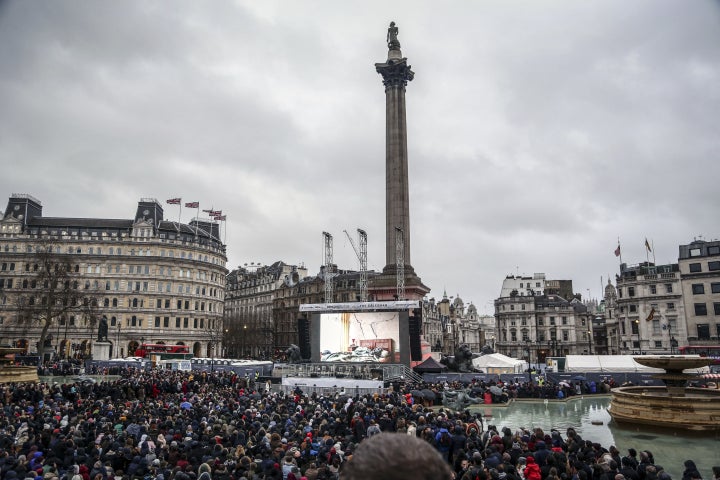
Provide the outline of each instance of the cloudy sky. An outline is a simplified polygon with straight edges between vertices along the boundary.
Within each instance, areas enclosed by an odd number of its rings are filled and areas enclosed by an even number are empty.
[[[602,279],[619,271],[614,251],[619,237],[626,263],[645,261],[645,237],[654,245],[657,263],[676,262],[679,244],[720,237],[718,219],[720,166],[720,2],[699,0],[477,1],[121,1],[1,1],[0,7],[0,197],[27,192],[43,201],[45,216],[132,218],[138,199],[180,197],[227,213],[228,269],[250,262],[304,264],[315,274],[323,262],[322,231],[333,233],[335,261],[342,268],[359,268],[343,229],[354,237],[357,226],[368,231],[369,268],[380,270],[384,265],[384,89],[373,64],[387,58],[386,29],[391,19],[398,23],[402,50],[417,75],[407,88],[411,215],[411,262],[435,298],[458,295],[488,313],[506,275],[545,272],[549,278],[573,280],[575,291],[598,298]],[[166,205],[166,217],[178,218],[177,207]],[[192,211],[183,208],[182,221],[190,221]]]

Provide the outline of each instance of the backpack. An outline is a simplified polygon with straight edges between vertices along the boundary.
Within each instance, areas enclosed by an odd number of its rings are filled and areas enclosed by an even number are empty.
[[[439,444],[444,447],[449,447],[452,443],[452,439],[448,431],[441,431],[439,439]]]

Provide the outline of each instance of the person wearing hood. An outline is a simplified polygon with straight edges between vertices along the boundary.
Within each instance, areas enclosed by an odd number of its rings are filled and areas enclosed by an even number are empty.
[[[529,454],[526,458],[526,465],[524,470],[523,475],[526,480],[541,480],[541,471],[539,466],[536,462],[534,457]]]
[[[542,466],[545,465],[547,459],[551,454],[552,452],[546,448],[546,444],[544,440],[538,440],[535,445],[534,459],[538,466]]]
[[[684,470],[682,476],[682,480],[693,480],[702,479],[698,469],[694,461],[689,459],[684,462]]]

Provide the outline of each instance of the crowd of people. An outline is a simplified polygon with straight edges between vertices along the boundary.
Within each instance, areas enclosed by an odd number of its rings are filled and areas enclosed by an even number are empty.
[[[415,400],[408,385],[382,394],[349,395],[339,391],[332,395],[307,394],[298,389],[288,393],[273,391],[269,384],[238,376],[231,372],[129,371],[121,379],[110,382],[63,384],[8,384],[0,386],[0,478],[11,480],[324,480],[366,478],[406,478],[419,469],[435,475],[415,478],[439,478],[436,472],[447,472],[447,479],[478,480],[672,480],[648,451],[624,453],[581,438],[572,428],[564,432],[502,428],[483,424],[483,418],[467,410],[453,411],[437,406],[430,408]],[[429,457],[416,459],[419,465],[391,466],[429,447],[446,467],[431,467]],[[687,460],[682,480],[703,478],[692,460]],[[373,465],[375,454],[389,464],[383,471],[375,462],[376,476],[362,474]],[[387,455],[393,445],[407,445],[407,454]],[[376,435],[388,444],[373,450]],[[720,479],[720,468],[714,466],[712,476]],[[421,442],[423,449],[415,449],[410,442]]]

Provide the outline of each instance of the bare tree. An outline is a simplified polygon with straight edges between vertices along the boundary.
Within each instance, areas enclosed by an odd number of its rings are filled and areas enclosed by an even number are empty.
[[[82,276],[79,271],[79,265],[73,263],[72,254],[62,254],[58,245],[46,240],[36,245],[35,250],[29,259],[25,270],[26,274],[13,291],[18,323],[29,329],[40,328],[38,347],[38,353],[41,359],[45,359],[49,330],[62,319],[67,322],[70,315],[78,314],[83,316],[89,328],[96,324],[98,306],[96,290],[88,281],[81,285]]]
[[[222,355],[221,348],[223,344],[224,334],[223,325],[224,323],[222,318],[208,319],[206,328],[203,332],[203,336],[207,340],[209,352],[208,353],[211,358],[214,359]]]

